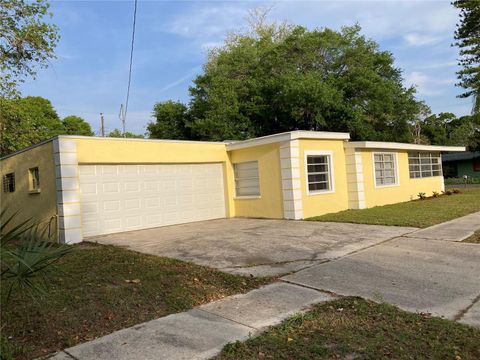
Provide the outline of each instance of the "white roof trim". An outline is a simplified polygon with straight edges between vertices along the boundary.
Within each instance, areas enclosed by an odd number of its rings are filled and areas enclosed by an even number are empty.
[[[348,133],[334,132],[305,131],[299,131],[294,131],[270,135],[262,137],[254,138],[246,140],[227,143],[227,151],[236,150],[255,146],[271,144],[273,143],[287,141],[299,139],[308,139],[331,140],[349,140],[350,136]]]
[[[203,141],[186,140],[164,139],[137,138],[110,137],[89,136],[71,135],[59,135],[58,138],[61,139],[77,139],[100,140],[107,140],[120,141],[143,142],[154,142],[177,143],[183,143],[204,144],[210,144],[225,145],[225,142]]]
[[[453,152],[462,152],[466,150],[466,147],[456,146],[448,146],[428,145],[412,144],[406,143],[386,142],[364,141],[359,141],[355,142],[349,142],[344,145],[348,148],[383,149],[408,150],[426,151]]]

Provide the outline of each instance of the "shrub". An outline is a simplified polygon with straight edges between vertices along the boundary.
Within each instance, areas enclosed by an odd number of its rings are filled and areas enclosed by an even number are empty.
[[[457,188],[455,188],[451,190],[454,194],[459,194],[462,192]]]
[[[442,194],[447,195],[451,195],[454,193],[450,190],[446,190],[442,192],[444,193]]]
[[[424,192],[419,192],[418,195],[417,195],[420,200],[424,200],[428,197],[426,197],[426,193]]]
[[[432,194],[433,197],[435,198],[439,197],[440,193],[436,191],[433,191]]]

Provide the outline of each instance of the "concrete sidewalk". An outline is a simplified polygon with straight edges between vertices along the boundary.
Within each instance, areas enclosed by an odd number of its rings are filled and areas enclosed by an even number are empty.
[[[480,327],[480,245],[457,242],[480,228],[480,212],[399,237],[393,237],[387,241],[342,257],[317,265],[282,278],[283,282],[274,283],[248,293],[230,297],[198,307],[187,312],[171,315],[134,326],[65,350],[55,355],[53,359],[99,360],[124,359],[140,360],[159,359],[207,359],[220,352],[227,343],[244,340],[257,335],[267,327],[277,324],[294,314],[308,309],[310,305],[335,299],[332,293],[343,295],[354,295],[390,303],[410,311],[426,312]]]
[[[314,266],[287,276],[281,279],[292,283],[342,295],[354,295],[377,301],[384,301],[409,311],[428,313],[480,327],[480,244],[459,243],[480,228],[480,211],[451,221],[416,231],[333,261]]]
[[[406,237],[426,239],[434,240],[455,241],[461,241],[473,235],[475,231],[480,230],[480,212],[476,212],[453,220],[442,223],[423,229],[417,230],[408,234],[402,235]]]
[[[232,296],[227,298],[198,307],[187,312],[171,315],[121,330],[95,340],[81,344],[65,350],[55,355],[52,359],[103,360],[148,360],[169,359],[173,360],[182,359],[207,359],[219,353],[227,343],[244,340],[256,335],[269,326],[277,324],[294,314],[307,309],[310,305],[321,302],[333,300],[333,296],[326,293],[294,285],[279,282],[252,291],[246,294]]]

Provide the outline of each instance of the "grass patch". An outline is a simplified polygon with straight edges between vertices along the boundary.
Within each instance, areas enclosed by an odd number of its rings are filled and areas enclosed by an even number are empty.
[[[373,359],[480,359],[480,330],[461,324],[438,318],[405,312],[388,304],[378,304],[358,298],[348,297],[336,301],[318,305],[311,311],[303,315],[298,315],[271,329],[259,337],[251,339],[244,343],[239,342],[227,345],[217,359]]]
[[[462,241],[468,243],[480,244],[480,231],[476,231],[473,235],[468,238]]]
[[[226,274],[213,269],[171,259],[142,254],[117,247],[85,243],[74,246],[72,252],[59,261],[56,273],[52,274],[47,298],[35,301],[20,294],[13,296],[7,306],[2,303],[1,325],[3,338],[8,337],[15,357],[19,359],[30,359],[101,336],[126,327],[173,313],[185,311],[197,305],[237,293],[245,292],[272,280],[270,279],[258,279]],[[3,283],[1,287],[6,288],[7,283]]]
[[[424,228],[478,211],[480,211],[480,189],[461,189],[462,193],[449,195],[445,195],[435,198],[429,198],[425,200],[417,200],[389,205],[379,206],[367,209],[355,210],[349,210],[310,218],[306,220],[321,221],[344,222],[356,223],[401,226],[408,226]]]

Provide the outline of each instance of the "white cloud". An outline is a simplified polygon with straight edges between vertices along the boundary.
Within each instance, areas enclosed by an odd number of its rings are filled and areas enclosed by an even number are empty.
[[[188,11],[178,16],[170,23],[165,26],[163,30],[174,34],[186,37],[208,39],[219,36],[223,38],[226,33],[235,29],[244,24],[244,20],[247,13],[248,7],[242,7],[235,4],[229,3],[222,6],[194,6]]]
[[[414,33],[410,33],[403,36],[403,37],[407,44],[413,46],[419,46],[432,45],[437,43],[441,41],[442,37],[425,34]]]
[[[444,94],[455,82],[454,78],[441,78],[434,76],[429,75],[423,72],[418,71],[414,71],[406,75],[404,82],[408,86],[416,86],[419,96],[438,96]]]

